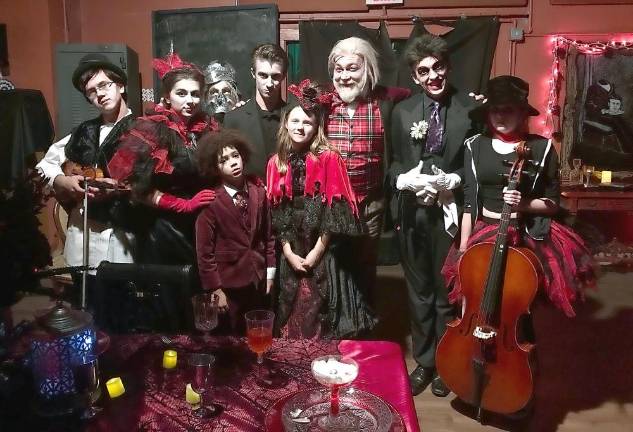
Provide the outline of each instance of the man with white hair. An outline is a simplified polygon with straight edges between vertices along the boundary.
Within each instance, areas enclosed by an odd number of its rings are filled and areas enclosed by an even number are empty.
[[[368,41],[355,37],[351,37],[337,42],[331,50],[328,60],[328,69],[339,99],[335,101],[326,120],[326,133],[330,143],[342,154],[357,201],[361,222],[368,234],[356,240],[354,261],[360,277],[359,283],[362,289],[370,295],[374,292],[379,237],[382,231],[385,204],[384,185],[385,167],[389,160],[385,138],[393,103],[405,98],[411,93],[407,89],[389,88],[378,85],[380,74],[378,67],[377,52]]]

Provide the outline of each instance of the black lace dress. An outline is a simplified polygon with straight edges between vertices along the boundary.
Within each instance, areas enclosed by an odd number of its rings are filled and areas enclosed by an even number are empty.
[[[311,338],[330,337],[339,339],[356,337],[369,331],[375,325],[375,320],[365,301],[365,296],[358,288],[353,276],[351,254],[347,236],[361,233],[359,226],[348,204],[342,199],[334,199],[330,207],[318,192],[313,196],[304,195],[306,172],[306,153],[298,154],[294,153],[289,156],[289,166],[292,171],[292,199],[285,199],[272,210],[273,226],[281,243],[289,242],[294,253],[304,258],[314,246],[319,236],[326,233],[330,235],[327,251],[315,268],[306,275],[295,272],[282,253],[280,261],[280,287],[276,297],[277,329],[284,338]]]

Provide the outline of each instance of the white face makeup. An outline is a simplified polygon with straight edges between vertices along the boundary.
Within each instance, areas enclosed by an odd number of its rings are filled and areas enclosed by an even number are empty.
[[[362,58],[355,54],[341,56],[337,58],[334,66],[332,79],[335,88],[342,100],[347,103],[351,103],[358,97],[365,93],[366,81],[365,64]]]
[[[445,91],[447,86],[447,82],[446,78],[448,71],[448,67],[447,63],[434,57],[430,56],[422,59],[415,67],[412,74],[412,77],[415,83],[419,85],[428,96],[436,100],[441,98]]]
[[[305,150],[307,146],[311,143],[317,131],[317,120],[314,115],[311,116],[306,113],[301,107],[297,106],[288,114],[285,126],[293,143],[293,148],[298,151]]]
[[[177,81],[171,90],[168,97],[165,100],[172,110],[179,114],[182,118],[189,118],[195,113],[199,106],[201,97],[201,91],[199,82],[192,79],[183,79],[178,81]]]
[[[122,100],[122,96],[125,90],[123,85],[113,82],[102,69],[90,79],[85,85],[84,94],[93,105],[103,114],[109,114],[118,111]]]

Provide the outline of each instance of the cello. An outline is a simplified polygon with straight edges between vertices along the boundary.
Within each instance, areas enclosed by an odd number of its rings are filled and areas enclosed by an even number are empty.
[[[474,245],[466,250],[458,265],[458,275],[463,293],[462,318],[449,323],[436,351],[436,365],[438,373],[448,388],[462,400],[476,408],[478,421],[482,422],[482,410],[503,414],[509,414],[523,409],[533,397],[533,375],[530,365],[530,353],[535,345],[517,341],[517,330],[520,317],[529,313],[529,308],[537,290],[542,267],[536,255],[528,248],[508,246],[507,237],[512,210],[511,206],[504,202],[495,242],[486,242]],[[508,190],[515,190],[525,172],[524,167],[528,160],[529,148],[522,141],[517,148],[517,159],[512,165],[508,179]]]

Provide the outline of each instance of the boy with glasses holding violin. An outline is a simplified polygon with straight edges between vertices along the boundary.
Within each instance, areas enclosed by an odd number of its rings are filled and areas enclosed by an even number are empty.
[[[95,267],[103,261],[118,263],[133,263],[132,246],[134,237],[131,231],[131,208],[128,199],[120,193],[116,180],[107,177],[107,164],[119,145],[119,139],[132,125],[134,118],[125,100],[125,88],[127,77],[124,71],[100,54],[88,54],[81,59],[72,77],[73,86],[100,112],[99,117],[83,122],[68,135],[50,146],[45,156],[37,165],[38,171],[55,193],[56,198],[68,212],[69,216],[64,255],[68,266],[79,266],[83,264],[83,240],[84,228],[82,215],[84,190],[84,176],[92,177],[87,192],[89,202],[88,212],[89,248],[88,265]],[[94,283],[94,270],[88,277],[88,292]],[[81,279],[73,276],[77,289]]]
[[[450,393],[435,371],[435,349],[448,323],[453,317],[453,309],[449,302],[441,270],[450,246],[458,229],[458,208],[462,201],[461,185],[463,181],[464,139],[474,134],[468,113],[476,102],[466,94],[457,93],[448,83],[449,68],[447,43],[439,37],[428,33],[413,40],[405,54],[414,81],[422,90],[395,106],[391,119],[391,143],[393,151],[390,178],[395,192],[391,204],[392,215],[397,216],[401,261],[407,283],[410,308],[413,356],[419,366],[410,375],[411,390],[415,396],[432,383],[432,392],[437,396],[445,396]]]

